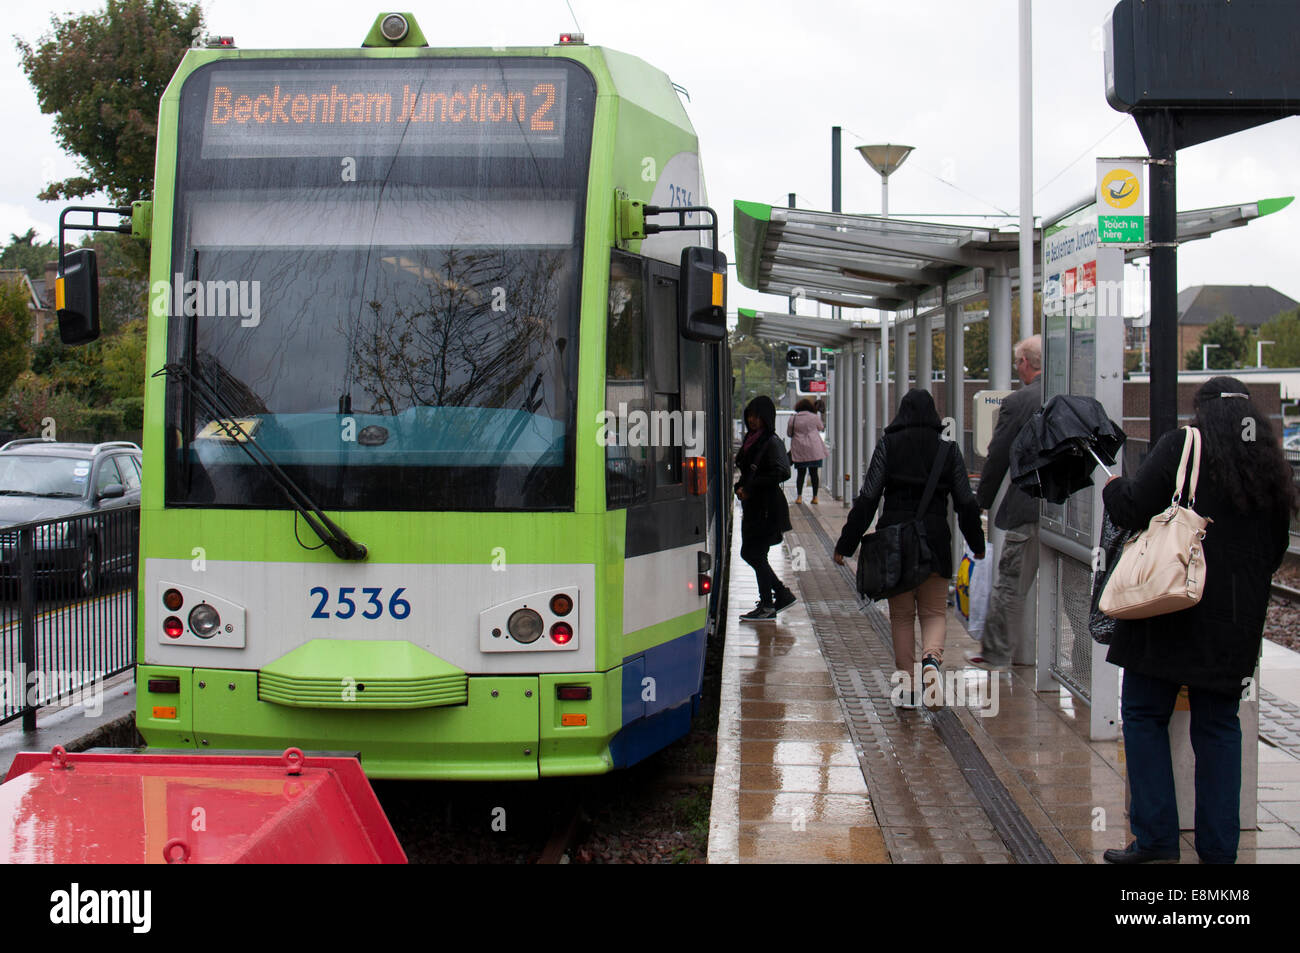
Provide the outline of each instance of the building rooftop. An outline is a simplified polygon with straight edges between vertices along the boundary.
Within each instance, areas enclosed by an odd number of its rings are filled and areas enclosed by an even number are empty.
[[[1233,315],[1238,326],[1256,328],[1284,312],[1300,307],[1299,303],[1269,286],[1239,285],[1197,285],[1187,287],[1180,292],[1177,299],[1178,321],[1179,325],[1204,326],[1227,314]]]

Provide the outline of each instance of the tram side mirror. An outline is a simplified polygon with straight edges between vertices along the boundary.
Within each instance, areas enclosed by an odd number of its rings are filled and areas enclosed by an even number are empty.
[[[56,306],[60,336],[64,344],[73,345],[95,341],[100,335],[98,308],[98,282],[96,258],[93,249],[78,249],[62,256],[59,276],[56,280]]]
[[[703,247],[689,247],[683,250],[681,258],[681,272],[678,293],[679,331],[682,337],[692,341],[721,342],[726,336],[726,294],[727,262],[725,254]]]

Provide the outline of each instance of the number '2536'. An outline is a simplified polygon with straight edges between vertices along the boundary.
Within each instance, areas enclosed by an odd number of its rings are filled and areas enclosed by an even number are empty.
[[[354,597],[357,587],[340,587],[335,598],[336,607],[331,616],[340,619],[349,619],[359,614],[362,619],[377,620],[386,613],[392,618],[399,621],[409,617],[411,609],[409,602],[401,597],[406,587],[397,588],[388,599],[385,606],[382,587],[361,587],[359,597]],[[312,619],[330,619],[331,614],[328,608],[330,593],[325,587],[312,587],[310,595],[318,600],[311,615]]]

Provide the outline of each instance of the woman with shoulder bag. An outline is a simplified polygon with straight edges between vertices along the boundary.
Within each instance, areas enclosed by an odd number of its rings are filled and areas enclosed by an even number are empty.
[[[845,557],[853,554],[871,522],[883,495],[884,507],[876,529],[915,520],[934,464],[943,456],[935,489],[921,518],[931,556],[931,574],[916,589],[888,598],[896,668],[906,674],[903,684],[908,690],[902,707],[916,707],[913,690],[936,708],[942,697],[942,664],[946,630],[947,589],[953,570],[946,501],[952,496],[961,531],[977,560],[985,556],[985,544],[979,508],[972,492],[962,455],[954,443],[941,438],[942,425],[930,393],[914,388],[903,397],[899,412],[876,445],[865,480],[835,548],[835,562],[842,565]],[[922,659],[919,681],[915,669],[915,620],[920,615]]]
[[[761,395],[754,398],[745,409],[744,416],[748,431],[736,460],[738,477],[734,492],[742,503],[741,556],[756,572],[760,597],[755,609],[740,616],[743,621],[770,621],[796,601],[794,594],[776,575],[768,561],[768,549],[781,542],[783,533],[792,529],[788,507],[781,485],[790,476],[790,466],[783,440],[775,434],[775,405],[770,398]]]
[[[811,504],[818,504],[819,471],[827,452],[825,443],[819,433],[825,430],[825,425],[819,414],[815,412],[815,402],[806,397],[799,400],[795,405],[796,414],[787,422],[787,436],[791,438],[790,454],[796,473],[796,503],[801,503],[805,474],[810,474],[812,495]]]
[[[1174,497],[1209,521],[1202,543],[1205,577],[1200,602],[1178,612],[1116,622],[1107,659],[1124,669],[1121,705],[1133,840],[1125,850],[1106,850],[1104,860],[1114,864],[1178,861],[1179,827],[1168,727],[1181,685],[1189,686],[1190,734],[1195,757],[1195,847],[1203,863],[1235,863],[1239,836],[1241,745],[1238,705],[1251,683],[1259,656],[1271,580],[1287,549],[1289,520],[1300,504],[1289,466],[1267,418],[1254,406],[1243,383],[1229,376],[1207,380],[1195,394],[1193,426],[1200,431],[1199,473],[1194,491],[1174,485],[1188,430],[1166,432],[1153,447],[1134,478],[1112,477],[1102,492],[1108,516],[1120,529],[1146,530],[1152,518],[1168,509]],[[1189,474],[1195,471],[1195,459],[1187,464]]]

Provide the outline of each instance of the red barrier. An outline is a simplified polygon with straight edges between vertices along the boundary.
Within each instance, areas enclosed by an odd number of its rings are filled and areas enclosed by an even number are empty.
[[[356,758],[305,756],[296,748],[280,756],[164,753],[67,753],[57,746],[51,753],[19,753],[0,792],[0,863],[406,863],[406,857]]]

